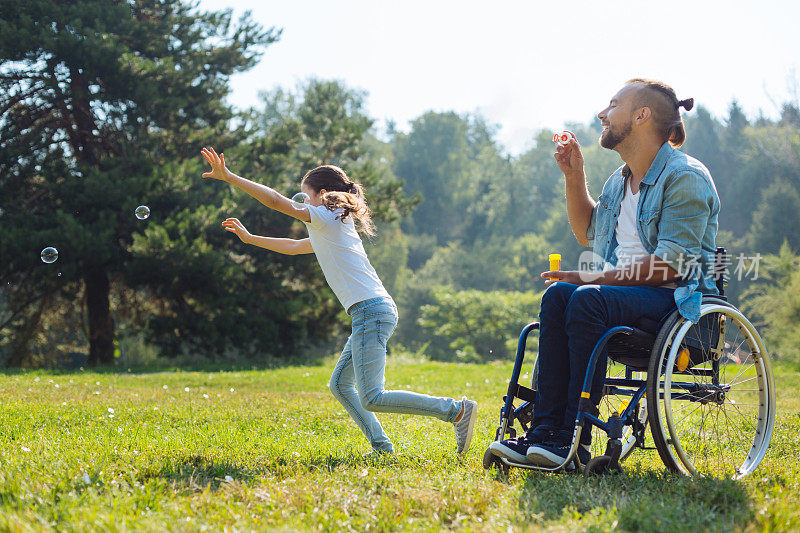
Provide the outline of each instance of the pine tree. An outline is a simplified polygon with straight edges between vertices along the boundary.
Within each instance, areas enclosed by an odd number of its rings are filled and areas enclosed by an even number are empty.
[[[0,231],[0,279],[6,286],[6,308],[0,315],[0,329],[11,334],[11,352],[5,363],[13,365],[23,363],[28,345],[49,302],[61,295],[69,301],[84,293],[91,365],[113,362],[114,328],[109,299],[113,282],[126,270],[134,234],[143,228],[134,214],[135,206],[149,198],[154,212],[177,198],[184,184],[163,174],[165,166],[196,155],[203,140],[220,140],[231,136],[226,124],[233,113],[224,103],[229,75],[252,67],[265,47],[279,38],[280,31],[262,28],[246,15],[234,24],[230,11],[204,13],[179,0],[2,0],[0,16]],[[56,269],[39,261],[39,251],[50,244],[59,250]]]

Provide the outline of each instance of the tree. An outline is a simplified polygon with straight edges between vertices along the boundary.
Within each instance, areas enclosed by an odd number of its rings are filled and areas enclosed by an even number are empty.
[[[283,89],[260,93],[264,108],[250,110],[247,142],[240,150],[245,172],[268,176],[272,183],[299,190],[300,179],[305,172],[323,164],[339,165],[364,186],[368,194],[368,201],[374,217],[380,221],[390,222],[410,212],[422,200],[419,195],[409,198],[404,196],[405,182],[393,175],[389,166],[377,152],[376,140],[369,134],[374,122],[364,110],[365,92],[349,88],[339,82],[313,78],[301,83],[296,92],[288,92]]]
[[[796,104],[786,103],[782,107],[781,112],[780,125],[789,126],[796,128],[800,128],[800,110]]]
[[[406,220],[403,229],[408,232],[433,234],[440,245],[456,239],[470,242],[477,236],[473,230],[487,220],[487,213],[481,201],[494,182],[504,182],[507,178],[507,172],[499,161],[499,151],[493,139],[493,130],[479,117],[463,117],[453,112],[443,113],[428,112],[413,121],[410,134],[396,134],[393,140],[394,171],[398,178],[403,179],[409,192],[422,194],[422,202],[411,218]]]
[[[686,120],[686,140],[681,149],[699,160],[707,167],[713,176],[724,176],[727,171],[720,136],[722,127],[714,118],[704,106],[698,106],[696,113],[689,116]]]
[[[753,213],[750,229],[747,233],[747,242],[753,252],[764,254],[773,254],[778,253],[782,245],[796,249],[800,249],[800,234],[796,231],[800,226],[800,192],[787,181],[779,178],[761,192],[761,200]]]
[[[169,163],[197,155],[202,141],[232,139],[226,123],[233,113],[223,104],[229,75],[252,67],[265,46],[278,39],[280,31],[262,29],[246,15],[233,24],[230,11],[203,13],[179,0],[89,1],[5,0],[0,17],[0,201],[3,210],[0,279],[14,287],[3,325],[13,332],[14,344],[8,364],[20,364],[48,302],[61,295],[73,300],[83,292],[88,320],[89,364],[106,364],[113,361],[114,329],[110,304],[112,286],[132,259],[128,249],[141,226],[132,212],[141,198],[149,198],[154,211],[175,204],[185,185],[179,177],[158,171]],[[58,268],[65,274],[60,278],[38,261],[38,251],[48,244],[59,248]]]
[[[761,272],[761,281],[745,293],[744,311],[751,315],[751,319],[762,332],[766,342],[768,351],[774,356],[787,358],[796,363],[800,362],[800,298],[800,257],[796,256],[789,245],[785,241],[776,255],[765,255]]]
[[[749,124],[748,120],[737,100],[734,99],[731,103],[728,110],[729,115],[727,120],[725,133],[728,138],[738,138],[742,132]]]

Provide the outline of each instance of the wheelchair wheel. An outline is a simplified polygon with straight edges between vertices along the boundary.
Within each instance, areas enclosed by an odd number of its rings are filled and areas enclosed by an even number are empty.
[[[585,476],[589,477],[599,475],[605,475],[614,474],[622,472],[622,467],[617,463],[615,467],[611,467],[611,457],[605,455],[601,455],[591,459],[584,468],[583,472]]]
[[[538,390],[538,351],[535,357],[533,367],[531,373],[531,383],[530,388],[534,390]]]
[[[652,435],[659,454],[668,469],[688,475],[711,475],[741,478],[752,472],[762,460],[770,442],[775,416],[775,394],[770,358],[756,329],[739,310],[723,300],[706,298],[701,307],[701,317],[697,325],[683,318],[675,311],[664,324],[655,342],[648,372],[647,389],[647,404]]]
[[[508,476],[510,470],[509,466],[502,462],[500,458],[492,454],[491,450],[487,449],[484,454],[482,461],[484,469],[489,470],[495,468],[497,472],[503,474],[504,476]]]

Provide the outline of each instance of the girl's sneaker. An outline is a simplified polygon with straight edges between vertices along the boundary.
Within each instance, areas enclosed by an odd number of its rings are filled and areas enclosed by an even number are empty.
[[[461,417],[458,421],[453,423],[455,428],[457,448],[457,453],[462,454],[466,452],[470,445],[477,416],[478,407],[477,402],[469,400],[465,397],[462,397],[462,413]]]

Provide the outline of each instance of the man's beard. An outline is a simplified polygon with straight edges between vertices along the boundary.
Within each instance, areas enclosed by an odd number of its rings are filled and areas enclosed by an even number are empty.
[[[621,131],[614,131],[611,125],[601,134],[599,142],[602,147],[608,149],[613,149],[627,137],[631,133],[632,125],[629,121]]]

